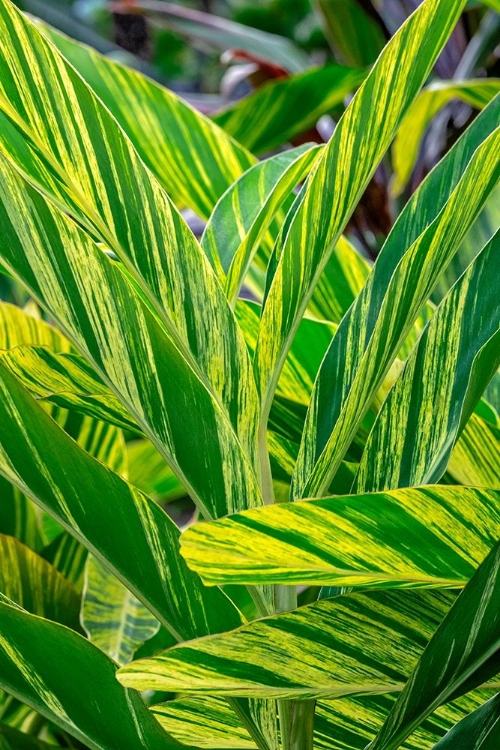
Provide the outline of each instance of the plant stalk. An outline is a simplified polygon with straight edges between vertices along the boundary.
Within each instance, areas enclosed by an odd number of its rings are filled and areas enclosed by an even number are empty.
[[[281,740],[283,750],[313,750],[315,704],[315,700],[298,700],[296,701],[282,701],[280,707],[280,718]]]

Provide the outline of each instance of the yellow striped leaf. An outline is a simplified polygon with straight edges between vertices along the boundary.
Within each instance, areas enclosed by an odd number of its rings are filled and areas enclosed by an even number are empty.
[[[13,537],[0,534],[0,593],[30,613],[58,622],[75,630],[81,631],[79,623],[80,600],[76,590],[50,563]]]
[[[500,694],[497,694],[488,701],[467,716],[454,727],[435,745],[433,750],[458,750],[462,748],[472,750],[485,750],[492,749],[498,741],[498,724],[500,720]]]
[[[180,746],[163,731],[147,709],[139,696],[130,691],[124,690],[116,679],[116,665],[97,648],[81,636],[62,626],[24,612],[0,602],[0,687],[10,692],[93,750],[133,750],[145,746],[152,750],[167,750]]]
[[[261,503],[260,490],[253,470],[225,412],[207,389],[206,383],[191,367],[117,267],[82,230],[26,183],[0,158],[0,213],[3,235],[0,257],[60,326],[134,418],[168,462],[207,518],[224,514],[232,510]],[[248,395],[240,383],[238,399],[245,401]],[[218,362],[219,377],[227,375]],[[190,409],[179,407],[188,401]],[[199,449],[200,441],[205,447],[203,453]],[[241,411],[235,419],[240,422],[242,415]]]
[[[6,350],[25,345],[34,346],[47,346],[55,352],[71,352],[72,348],[70,342],[56,329],[42,320],[29,314],[18,307],[4,302],[0,302],[0,350]]]
[[[301,200],[291,222],[263,312],[256,358],[257,379],[263,402],[263,413],[266,418],[276,383],[288,349],[299,322],[308,304],[317,281],[321,275],[348,219],[354,210],[362,193],[389,145],[403,116],[425,80],[463,8],[464,0],[433,0],[424,2],[399,30],[386,47],[372,70],[342,117],[313,175],[302,192]]]
[[[412,199],[394,227],[362,292],[342,322],[325,357],[314,388],[297,465],[294,490],[295,497],[322,496],[373,397],[437,280],[500,177],[500,128],[491,133],[473,130],[473,139],[487,135],[486,139],[473,153],[461,178],[455,170],[460,167],[470,144],[466,133],[441,166],[423,184],[421,193]],[[431,197],[430,188],[439,182],[441,175],[450,172],[455,175],[455,186],[452,193],[450,183]],[[500,105],[499,97],[491,109],[484,110],[482,124],[486,124]],[[425,210],[432,199],[433,210]]]
[[[213,116],[214,121],[246,148],[255,153],[264,153],[274,149],[315,126],[320,117],[342,103],[344,99],[360,85],[366,76],[366,72],[331,64],[321,68],[314,68],[287,78],[268,81],[251,94]]]
[[[401,124],[394,142],[392,150],[394,173],[392,185],[392,190],[395,195],[399,195],[404,189],[410,177],[418,157],[419,148],[429,123],[444,106],[454,99],[458,99],[477,109],[484,108],[500,91],[500,79],[479,79],[463,81],[438,81],[431,84],[421,92],[407,113]]]
[[[448,467],[448,472],[455,481],[465,484],[487,487],[500,487],[500,429],[482,419],[476,414],[472,414],[452,451]]]
[[[404,689],[375,739],[368,747],[372,750],[396,750],[415,728],[441,704],[476,687],[492,677],[498,672],[500,644],[500,628],[498,618],[498,598],[500,594],[500,544],[497,544],[479,567],[446,616],[419,659]]]
[[[500,536],[500,493],[492,490],[438,485],[430,487],[416,488],[275,505],[235,515],[207,524],[198,524],[188,529],[181,537],[182,553],[191,568],[200,574],[205,583],[290,584],[378,587],[406,587],[463,586]]]
[[[0,150],[22,173],[68,213],[78,219],[102,242],[120,258],[177,347],[228,417],[251,462],[256,463],[256,443],[257,397],[251,364],[240,332],[207,258],[183,219],[111,114],[74,69],[38,29],[7,0],[0,1]],[[13,129],[18,135],[12,145]]]
[[[188,207],[204,219],[209,217],[218,199],[233,182],[257,160],[215,124],[173,93],[139,72],[101,55],[94,50],[69,38],[51,27],[40,24],[43,32],[76,69],[114,116],[131,140],[143,160],[165,189],[178,208]]]
[[[382,407],[367,442],[354,487],[358,493],[428,484],[439,481],[446,468],[449,457],[461,429],[469,417],[477,399],[500,364],[500,298],[490,279],[500,277],[500,232],[497,232],[441,303],[411,354]]]
[[[116,662],[122,664],[129,662],[138,646],[148,640],[158,632],[160,623],[138,599],[122,585],[115,576],[92,556],[88,556],[86,567],[81,619],[82,624],[90,640]]]
[[[241,618],[229,601],[219,590],[205,590],[195,574],[190,573],[178,551],[179,530],[161,508],[75,444],[43,411],[7,371],[0,365],[0,472],[54,517],[117,576],[179,640],[193,637],[241,622]],[[61,455],[71,468],[70,472],[60,472]]]
[[[396,692],[401,690],[408,674],[454,599],[454,594],[447,592],[421,592],[397,591],[346,595],[324,600],[289,612],[253,622],[229,633],[197,640],[170,649],[149,659],[140,659],[121,668],[117,675],[122,684],[139,690],[152,689],[183,692],[198,695],[249,696],[306,699],[324,697],[335,698],[351,694]]]

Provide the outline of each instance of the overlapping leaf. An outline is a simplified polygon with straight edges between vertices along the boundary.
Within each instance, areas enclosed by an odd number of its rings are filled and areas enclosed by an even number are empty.
[[[62,626],[24,612],[0,602],[0,687],[20,698],[30,706],[94,750],[113,750],[117,747],[133,750],[145,745],[152,750],[166,750],[180,747],[159,726],[138,695],[124,689],[116,679],[116,665],[98,649],[81,636]]]
[[[402,122],[394,142],[392,154],[393,156],[394,174],[392,189],[396,195],[402,192],[411,174],[418,156],[419,147],[426,130],[433,117],[449,102],[455,98],[465,102],[471,106],[480,109],[487,105],[500,91],[500,79],[479,79],[463,81],[440,81],[432,83],[421,92],[407,113]]]
[[[82,76],[114,116],[131,140],[141,157],[166,190],[170,198],[180,208],[187,206],[204,218],[208,218],[220,196],[256,159],[210,120],[192,108],[182,99],[137,71],[124,66],[69,38],[49,26],[41,26],[44,32]]]
[[[178,639],[193,637],[240,622],[240,616],[220,591],[203,589],[197,577],[189,572],[178,552],[178,529],[154,501],[150,500],[77,446],[43,411],[5,369],[0,367],[1,412],[0,427],[0,472],[51,514],[124,582],[128,587]],[[60,456],[71,466],[71,472],[60,472]]]
[[[199,524],[188,529],[181,538],[183,555],[191,568],[197,571],[206,583],[270,583],[376,587],[425,586],[463,586],[500,536],[500,492],[449,486],[434,486],[379,493],[339,497],[277,505],[239,514],[208,524]]]
[[[256,361],[257,373],[265,417],[288,348],[317,281],[321,275],[336,244],[365,187],[390,143],[403,116],[422,85],[464,6],[461,0],[453,2],[424,2],[402,27],[387,46],[340,121],[312,178],[303,192],[289,229],[263,312]]]
[[[342,322],[324,359],[313,393],[296,470],[295,496],[321,496],[334,473],[352,436],[418,314],[463,236],[474,221],[499,178],[500,130],[487,131],[474,129],[466,133],[455,148],[423,184],[420,193],[416,193],[400,216],[362,292]],[[499,98],[483,114],[481,125],[496,128]],[[471,155],[467,153],[475,139],[486,136],[486,140]],[[461,178],[459,170],[467,154],[470,159]],[[449,179],[446,184],[440,182],[445,173]],[[437,187],[436,193],[429,192],[433,186]]]
[[[434,483],[441,478],[460,429],[468,419],[477,399],[500,364],[500,298],[490,279],[500,277],[500,231],[483,250],[442,302],[407,361],[403,370],[384,403],[369,437],[360,465],[355,486],[357,493]]]
[[[337,0],[334,6],[329,0],[314,0],[313,4],[323,19],[325,32],[333,50],[340,54],[346,64],[357,66],[369,65],[373,63],[381,52],[385,42],[384,35],[381,27],[373,17],[355,0]]]
[[[123,685],[140,689],[174,690],[194,694],[293,698],[338,697],[351,694],[392,692],[400,690],[417,658],[454,599],[454,595],[448,592],[403,592],[399,591],[340,596],[248,624],[234,631],[213,637],[203,638],[169,650],[152,658],[135,661],[119,670],[118,676]]]
[[[256,461],[255,429],[257,404],[252,370],[243,339],[209,262],[186,224],[112,116],[84,81],[47,40],[8,0],[2,0],[0,7],[0,150],[29,179],[84,225],[120,258],[184,358],[224,410],[251,461]]]
[[[493,750],[498,745],[499,735],[500,709],[500,696],[498,694],[464,718],[454,727],[435,745],[434,750]]]
[[[500,429],[489,423],[476,414],[472,414],[465,426],[463,431],[451,454],[448,471],[453,479],[464,484],[470,484],[487,487],[500,487]]]
[[[396,749],[435,708],[450,699],[478,686],[499,672],[500,626],[498,615],[498,598],[500,594],[500,544],[497,544],[477,570],[446,616],[420,658],[409,680],[374,741],[368,746],[371,750]]]
[[[257,153],[265,153],[290,141],[295,137],[315,126],[320,117],[338,105],[361,84],[366,75],[364,70],[347,68],[331,64],[322,68],[315,68],[288,78],[268,81],[248,96],[218,113],[214,117],[215,122],[239,142],[251,151]]]

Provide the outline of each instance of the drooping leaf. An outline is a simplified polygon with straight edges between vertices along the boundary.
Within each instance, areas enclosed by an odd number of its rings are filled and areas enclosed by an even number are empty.
[[[114,116],[131,140],[141,157],[160,182],[178,208],[188,207],[204,218],[208,218],[220,196],[256,159],[210,120],[195,110],[182,99],[139,72],[99,54],[94,50],[71,39],[52,28],[44,25],[42,30],[81,75]]]
[[[438,81],[431,84],[421,92],[407,113],[401,124],[394,142],[392,151],[394,170],[392,189],[395,195],[399,195],[407,184],[417,160],[419,148],[429,123],[444,106],[454,99],[458,99],[477,109],[484,108],[500,91],[500,79],[490,79],[484,79],[461,81]]]
[[[43,411],[7,371],[0,366],[0,472],[44,509],[52,515],[116,575],[178,639],[188,638],[239,623],[241,618],[220,590],[203,589],[198,578],[187,569],[178,550],[179,530],[155,502],[149,499],[76,445]],[[60,472],[60,456],[72,467],[70,472]]]
[[[182,553],[191,568],[197,572],[207,584],[225,583],[318,585],[378,587],[408,587],[463,586],[500,536],[500,492],[449,486],[433,486],[380,493],[339,497],[275,505],[231,516],[211,523],[193,525],[181,537]]]
[[[433,213],[440,204],[440,194],[432,195],[433,205],[429,216],[426,205],[431,198],[428,190],[438,177],[432,173],[423,193],[425,200],[417,209],[419,218],[413,217],[412,228],[407,228],[410,212],[401,214],[362,292],[343,320],[325,357],[314,388],[297,465],[294,492],[296,497],[320,496],[334,474],[355,429],[366,412],[373,397],[437,280],[500,177],[498,154],[500,147],[500,129],[496,129],[475,151],[449,198],[437,215]],[[458,148],[447,165],[451,171],[455,156],[461,163],[462,149]],[[414,241],[412,236],[419,224],[423,231]],[[401,242],[398,248],[396,244],[398,235]],[[465,137],[464,152],[467,145],[467,133]],[[449,182],[443,192],[449,192]],[[346,347],[350,348],[346,359]]]
[[[463,7],[462,0],[439,2],[423,2],[391,40],[342,117],[313,175],[301,193],[301,199],[290,225],[263,311],[256,357],[257,379],[263,402],[263,412],[266,417],[280,370],[298,324],[343,229],[390,142],[403,116],[422,85]]]
[[[250,696],[290,698],[338,697],[351,694],[392,692],[401,690],[408,673],[454,599],[451,592],[421,592],[399,591],[346,595],[324,600],[289,612],[253,622],[234,631],[213,637],[203,638],[168,650],[150,659],[137,660],[119,670],[118,677],[122,684],[137,689],[173,690],[198,695]]]
[[[500,544],[497,544],[479,567],[446,616],[419,659],[403,691],[373,742],[369,746],[370,750],[396,749],[433,710],[451,698],[476,687],[496,674],[499,668],[500,626],[498,615],[498,599],[500,595]]]
[[[180,746],[163,731],[147,709],[139,696],[123,688],[116,679],[116,665],[97,648],[81,636],[62,626],[24,612],[0,602],[0,687],[18,697],[37,711],[94,750],[114,750],[118,747],[128,750],[134,750],[145,745],[152,750],[167,750]]]
[[[92,556],[88,557],[86,567],[82,609],[82,624],[90,640],[118,664],[125,664],[130,661],[137,647],[149,639],[158,631],[160,623],[138,599],[125,588],[115,576]]]
[[[339,104],[362,83],[366,75],[364,70],[347,68],[337,65],[331,64],[321,68],[314,68],[290,77],[266,82],[254,92],[241,100],[216,114],[213,119],[223,129],[252,152],[265,153],[290,141],[295,137],[315,126],[318,120]]]
[[[80,632],[79,619],[80,601],[77,592],[68,580],[63,577],[51,564],[12,536],[0,535],[0,593],[30,613],[61,623]]]
[[[444,299],[416,345],[383,405],[368,439],[354,486],[358,493],[435,483],[441,478],[458,435],[475,405],[474,393],[479,396],[500,364],[500,298],[491,279],[500,276],[500,232],[498,232]]]

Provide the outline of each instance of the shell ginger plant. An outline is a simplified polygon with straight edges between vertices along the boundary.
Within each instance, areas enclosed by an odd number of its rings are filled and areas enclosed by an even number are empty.
[[[500,704],[494,681],[500,666],[500,473],[499,469],[500,243],[498,232],[480,233],[492,211],[500,169],[499,97],[491,100],[404,206],[372,267],[341,234],[460,16],[466,0],[425,0],[389,42],[344,113],[328,145],[293,148],[260,162],[215,125],[155,83],[26,18],[7,0],[0,0],[0,261],[3,271],[32,298],[27,310],[4,303],[0,306],[0,462],[1,484],[0,740],[6,748],[85,747],[106,750],[209,748],[292,750],[497,747]],[[154,496],[175,496],[180,487],[196,505],[198,521],[182,533]],[[437,304],[432,292],[465,242],[473,245],[472,261]],[[208,222],[199,243],[179,211],[188,206]],[[242,284],[252,287],[258,302],[240,300]]]

